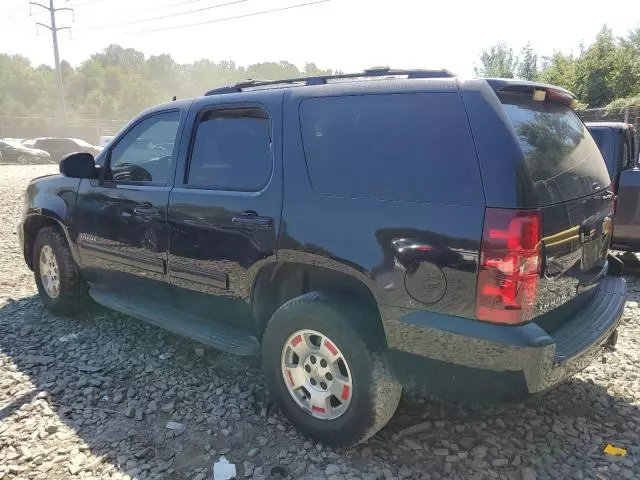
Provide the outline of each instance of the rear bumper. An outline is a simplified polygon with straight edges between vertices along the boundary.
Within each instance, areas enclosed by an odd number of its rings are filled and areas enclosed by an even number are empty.
[[[385,329],[394,368],[406,386],[447,398],[466,400],[516,401],[549,388],[588,366],[617,328],[622,318],[626,297],[626,281],[620,277],[607,276],[600,283],[592,297],[563,326],[550,334],[534,322],[521,326],[506,326],[494,325],[473,320],[425,311],[404,312],[399,320],[390,320],[394,312],[386,311]]]

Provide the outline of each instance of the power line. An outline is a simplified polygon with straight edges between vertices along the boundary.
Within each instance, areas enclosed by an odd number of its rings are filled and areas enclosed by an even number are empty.
[[[188,24],[178,25],[145,30],[129,32],[125,32],[124,35],[142,34],[175,29],[185,28],[207,24],[215,23],[262,15],[288,10],[329,2],[331,0],[318,0],[306,3],[299,4],[257,12],[241,15],[216,19]]]
[[[78,3],[71,5],[71,7],[76,8],[78,7],[87,5],[104,1],[106,0],[86,0],[86,1]]]
[[[2,21],[1,20],[0,25],[3,25],[13,18],[23,7],[27,5],[21,1],[19,6],[15,9],[11,11],[7,17]]]
[[[101,25],[79,29],[78,31],[94,30],[124,26],[139,23],[144,23],[184,15],[200,12],[204,11],[247,2],[252,0],[235,0],[228,2],[186,11],[169,14],[143,19],[135,20],[113,24],[107,25]]]
[[[146,8],[135,10],[135,12],[141,12],[154,11],[168,8],[172,8],[189,4],[197,3],[203,1],[201,0],[188,0],[180,2],[164,5],[162,5]]]

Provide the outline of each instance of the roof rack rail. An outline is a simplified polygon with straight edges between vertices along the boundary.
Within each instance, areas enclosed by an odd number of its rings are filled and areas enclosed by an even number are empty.
[[[414,70],[393,69],[386,67],[375,67],[367,69],[360,73],[341,74],[276,80],[261,80],[251,79],[228,86],[214,89],[206,92],[205,96],[233,93],[237,93],[249,88],[276,85],[292,85],[299,84],[308,86],[313,85],[321,85],[326,84],[328,80],[389,76],[397,76],[406,75],[409,79],[428,78],[450,78],[455,76],[449,70],[422,70],[418,69]]]

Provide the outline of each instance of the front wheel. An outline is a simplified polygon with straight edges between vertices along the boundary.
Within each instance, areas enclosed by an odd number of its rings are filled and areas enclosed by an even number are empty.
[[[371,335],[373,318],[365,318],[367,310],[345,297],[313,292],[285,303],[274,313],[267,326],[262,342],[262,358],[267,384],[280,410],[302,433],[335,447],[345,447],[365,441],[385,425],[396,410],[402,389],[387,365],[383,341]]]
[[[33,254],[33,260],[34,274],[40,298],[45,306],[54,313],[67,314],[80,310],[85,304],[87,296],[87,288],[79,269],[72,257],[70,249],[62,232],[56,227],[45,227],[39,230],[34,243]]]

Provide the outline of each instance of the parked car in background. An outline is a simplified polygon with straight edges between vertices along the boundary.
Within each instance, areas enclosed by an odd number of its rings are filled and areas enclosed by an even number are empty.
[[[4,163],[16,163],[20,164],[43,163],[51,163],[51,157],[49,153],[40,149],[30,147],[12,139],[2,139],[0,142],[0,153],[2,153],[2,159]]]
[[[80,152],[90,153],[95,156],[101,152],[103,148],[92,145],[81,139],[69,138],[41,137],[23,141],[23,144],[30,147],[40,149],[50,153],[52,161],[59,162],[65,156],[71,153]]]
[[[113,136],[100,136],[98,144],[98,146],[103,148],[107,146],[110,141],[115,137]]]
[[[625,169],[634,167],[637,163],[638,157],[637,133],[634,125],[621,122],[586,122],[586,126],[596,142],[603,156],[612,180],[614,184],[618,182],[620,173]]]
[[[605,161],[573,108],[574,96],[564,89],[527,81],[457,78],[447,71],[377,69],[360,73],[266,82],[252,81],[210,91],[202,97],[154,106],[133,119],[102,153],[99,168],[91,155],[80,152],[61,161],[60,175],[37,178],[27,186],[24,216],[19,233],[26,264],[32,269],[42,303],[52,311],[64,313],[79,308],[87,294],[98,303],[237,355],[260,355],[266,383],[280,411],[303,433],[337,447],[364,441],[385,425],[397,408],[403,385],[419,387],[428,394],[471,401],[517,401],[550,388],[586,367],[606,344],[615,344],[627,294],[619,260],[608,256],[614,200]]]
[[[638,169],[638,141],[636,129],[633,125],[620,122],[587,122],[586,125],[597,144],[605,160],[612,182],[613,190],[617,195],[614,227],[611,249],[631,252],[640,252],[640,169]],[[626,257],[632,261],[633,257]]]

